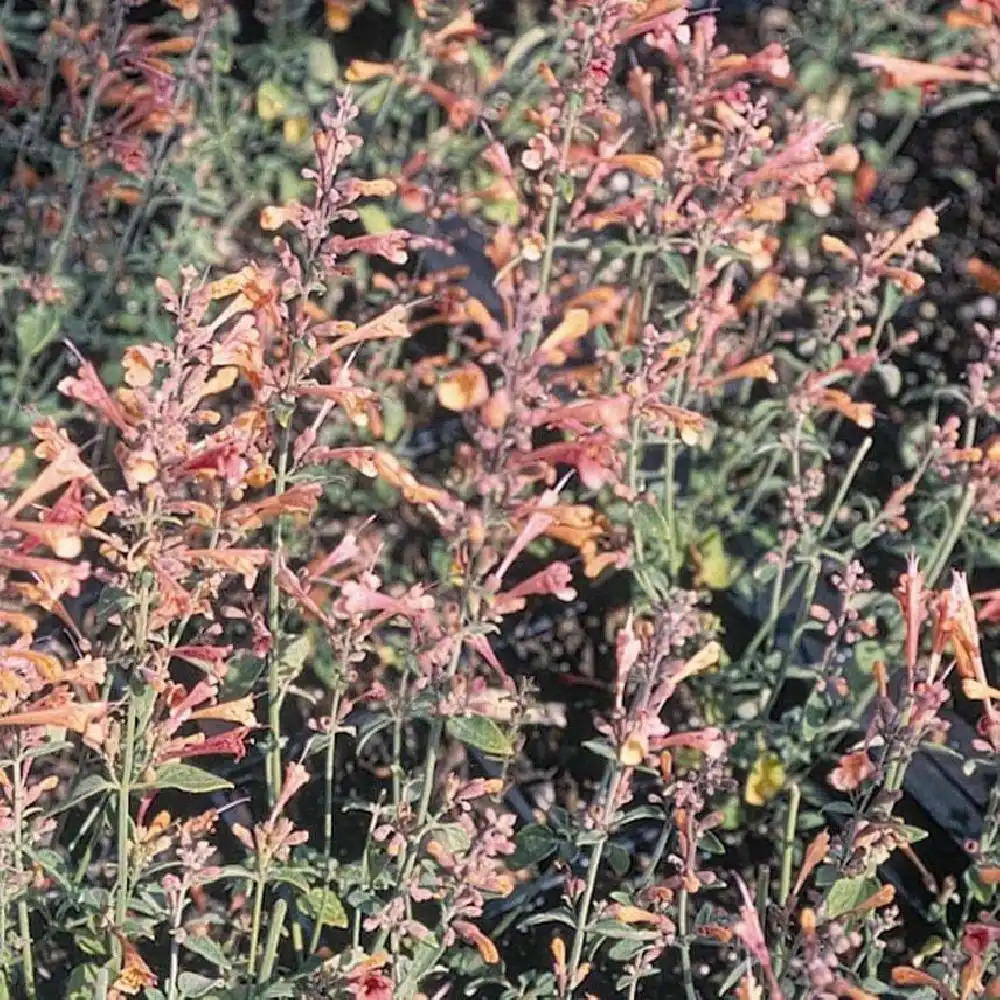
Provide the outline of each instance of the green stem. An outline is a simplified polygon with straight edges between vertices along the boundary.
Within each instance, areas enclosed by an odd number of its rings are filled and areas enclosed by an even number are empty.
[[[570,996],[574,991],[586,937],[586,931],[600,864],[602,860],[607,837],[606,836],[595,842],[591,855],[584,891],[580,901],[567,970],[567,980]]]
[[[177,1000],[179,968],[180,937],[183,920],[183,915],[186,904],[186,890],[182,890],[173,917],[173,924],[170,944],[169,975],[167,993],[168,1000]]]
[[[27,997],[33,1000],[37,996],[34,971],[31,930],[25,890],[22,885],[17,905],[18,925],[20,939],[24,984]],[[13,818],[14,822],[14,864],[19,883],[24,873],[23,842],[23,774],[20,741],[18,741],[17,753],[14,758]]]
[[[693,973],[690,950],[690,937],[688,924],[689,894],[687,889],[682,887],[679,893],[678,902],[677,938],[681,961],[683,987],[686,1000],[699,1000],[694,985]]]
[[[122,771],[118,791],[117,826],[117,871],[115,915],[115,923],[119,931],[123,928],[127,913],[129,896],[129,838],[130,800],[137,722],[136,700],[134,692],[130,690],[128,696],[123,751]]]
[[[593,847],[590,858],[584,891],[580,900],[567,970],[567,978],[570,996],[575,989],[576,981],[586,939],[586,932],[596,883],[608,836],[608,831],[614,815],[622,773],[616,766],[609,784],[604,809],[603,834]]]
[[[53,248],[49,271],[50,277],[58,277],[62,271],[72,234],[77,222],[85,189],[91,173],[85,161],[86,152],[100,96],[100,88],[95,80],[91,85],[86,106],[81,136],[80,155],[77,162],[69,203],[62,228]]]
[[[780,979],[789,950],[788,920],[789,916],[788,910],[790,902],[793,857],[796,840],[796,833],[801,797],[801,791],[798,784],[792,783],[789,788],[789,801],[782,855],[779,889],[779,903],[782,909],[781,919],[782,923],[782,932],[779,936],[774,949],[774,964],[775,976]]]
[[[258,978],[259,983],[266,983],[271,977],[273,973],[282,931],[286,920],[288,905],[287,900],[279,897],[273,907],[259,973]],[[321,922],[318,918],[316,922]]]
[[[280,595],[278,576],[281,564],[282,536],[282,520],[279,515],[273,527],[268,597],[269,627],[272,643],[268,665],[268,713],[269,745],[266,766],[266,777],[269,806],[273,807],[277,800],[281,784],[281,700],[280,679],[281,633]],[[278,497],[286,491],[292,414],[288,413],[281,431],[276,474],[275,492]]]
[[[819,530],[819,540],[824,539],[832,527],[836,517],[846,498],[851,485],[873,443],[872,437],[866,437],[862,441],[851,462],[840,485],[838,491],[828,509]]]
[[[801,791],[798,784],[792,783],[789,788],[789,801],[783,848],[779,895],[779,903],[782,907],[786,906],[791,889],[791,880],[794,848],[796,840],[795,836],[801,799]]]
[[[26,354],[20,358],[15,382],[6,413],[6,421],[10,423],[19,409],[26,381],[31,368],[31,358]]]
[[[332,878],[333,829],[333,793],[335,756],[337,725],[342,694],[341,690],[335,690],[331,710],[330,733],[325,755],[324,776],[324,821],[323,826],[325,875],[323,895],[319,915],[325,911]],[[322,931],[322,921],[318,918],[314,924],[309,946],[309,955],[315,954]]]
[[[144,578],[137,611],[135,637],[135,664],[126,692],[127,701],[124,740],[122,748],[122,771],[118,788],[117,817],[117,861],[115,907],[115,925],[117,930],[123,932],[128,910],[130,891],[129,880],[129,839],[130,801],[135,760],[135,746],[137,735],[137,696],[134,686],[148,637],[152,586],[148,579]],[[154,512],[154,501],[148,496],[144,520],[144,537],[150,537]],[[121,968],[122,948],[116,936],[112,948],[114,966],[117,972]]]
[[[247,972],[248,982],[252,982],[256,974],[257,956],[261,930],[264,893],[266,882],[266,869],[258,854],[258,868],[255,883],[252,913],[251,934]]]
[[[926,585],[929,589],[934,587],[945,568],[957,544],[971,512],[975,497],[975,485],[969,482],[962,497],[959,508],[946,533],[941,539],[930,560],[926,575]]]

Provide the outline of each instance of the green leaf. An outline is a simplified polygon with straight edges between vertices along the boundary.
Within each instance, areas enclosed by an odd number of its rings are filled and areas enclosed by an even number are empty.
[[[471,841],[468,833],[460,824],[452,823],[448,824],[442,824],[433,828],[433,838],[450,852],[454,854],[463,854],[468,851],[471,845]]]
[[[647,941],[656,939],[659,934],[658,930],[646,929],[612,919],[600,919],[589,926],[589,932],[600,937],[622,940]]]
[[[576,929],[576,920],[575,915],[565,907],[558,908],[534,914],[519,923],[518,928],[522,930],[537,926],[554,923],[561,923],[571,928]]]
[[[886,661],[887,655],[884,643],[876,640],[865,639],[855,643],[853,651],[855,661],[864,672],[870,674],[876,661]]]
[[[710,831],[703,831],[699,838],[698,845],[702,850],[714,855],[724,855],[726,852],[726,847],[718,837]]]
[[[101,977],[101,967],[95,963],[83,963],[75,965],[69,973],[68,979],[63,996],[68,1000],[90,1000],[101,995],[98,989],[98,982]],[[104,979],[104,995],[106,995],[108,983],[106,973]]]
[[[498,225],[504,224],[513,226],[517,224],[520,218],[520,205],[516,198],[503,198],[488,202],[482,209],[483,217],[488,221]]]
[[[825,901],[824,910],[827,918],[833,919],[857,907],[880,889],[880,883],[875,879],[864,876],[850,877],[840,879],[832,885]]]
[[[172,762],[158,768],[153,781],[139,787],[148,788],[172,788],[195,794],[203,794],[230,789],[234,787],[232,783],[205,770],[184,763]]]
[[[581,746],[596,755],[613,762],[617,763],[617,756],[613,748],[604,740],[598,739],[584,741]]]
[[[672,252],[661,252],[660,258],[665,267],[668,275],[678,284],[685,289],[689,288],[690,278],[688,264],[685,258],[680,254]]]
[[[266,122],[274,121],[286,110],[289,99],[288,94],[282,86],[275,81],[264,81],[258,86],[256,98],[258,118]]]
[[[723,590],[729,587],[732,576],[729,560],[722,535],[718,530],[711,530],[697,545],[697,581],[712,590]]]
[[[264,659],[255,655],[250,650],[238,650],[230,658],[227,665],[226,674],[220,693],[220,701],[235,700],[250,693],[265,667]]]
[[[284,688],[295,681],[304,670],[306,662],[314,652],[314,645],[312,637],[308,632],[296,637],[282,649],[277,667],[279,687]]]
[[[192,934],[186,934],[182,940],[182,946],[214,966],[223,969],[228,969],[231,964],[221,946],[215,941],[207,936]]]
[[[311,38],[307,43],[307,59],[308,71],[311,78],[319,83],[326,85],[332,84],[336,81],[337,73],[337,62],[333,48],[328,41],[318,38]]]
[[[514,748],[511,739],[494,720],[481,716],[456,716],[448,719],[447,732],[451,737],[480,750],[489,756],[508,757],[513,754]]]
[[[537,864],[552,854],[558,847],[560,839],[548,826],[540,824],[529,824],[522,828],[515,836],[516,851],[506,859],[507,866],[514,871]]]
[[[76,806],[92,796],[105,792],[114,787],[109,781],[99,775],[89,775],[76,786],[66,800],[60,802],[48,811],[47,815],[51,816]]]
[[[177,983],[181,996],[189,998],[207,997],[211,991],[217,990],[220,984],[218,979],[208,977],[200,974],[189,972],[182,972],[178,977]]]
[[[270,870],[274,880],[287,883],[295,887],[303,894],[310,892],[309,870],[305,868],[287,865],[289,866],[276,866]]]
[[[42,352],[57,335],[60,325],[60,313],[43,303],[37,303],[20,313],[15,324],[15,332],[20,356],[23,361],[28,361]]]
[[[394,227],[387,213],[378,203],[367,203],[354,206],[366,231],[373,235],[380,235],[392,231]]]
[[[348,919],[342,903],[333,890],[318,887],[311,890],[302,899],[303,908],[312,918],[318,920],[322,925],[345,929],[348,925]]]
[[[380,395],[380,401],[382,408],[383,438],[387,443],[394,443],[406,427],[407,413],[406,407],[396,395],[388,393]]]
[[[605,849],[605,857],[607,862],[614,873],[619,878],[625,877],[631,866],[631,854],[620,844],[608,843]]]
[[[902,374],[898,366],[892,363],[887,362],[876,365],[874,371],[882,381],[888,395],[893,398],[898,397],[902,389]]]

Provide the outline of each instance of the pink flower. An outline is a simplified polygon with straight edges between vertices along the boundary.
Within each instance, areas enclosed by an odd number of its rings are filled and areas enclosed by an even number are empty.
[[[359,1000],[392,1000],[392,982],[384,973],[377,971],[365,971],[361,977],[347,987],[348,993]]]
[[[734,927],[734,931],[748,951],[759,964],[767,978],[773,1000],[783,1000],[783,995],[773,969],[768,948],[758,916],[756,906],[743,880],[737,876],[736,881],[742,900],[740,907],[740,918]]]
[[[505,614],[520,610],[524,607],[526,596],[553,595],[564,601],[571,601],[576,595],[576,591],[571,587],[572,572],[568,564],[562,561],[557,561],[508,590],[496,596],[494,608],[498,613]]]

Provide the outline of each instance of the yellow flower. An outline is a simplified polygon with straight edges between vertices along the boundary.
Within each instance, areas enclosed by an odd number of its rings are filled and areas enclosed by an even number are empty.
[[[310,132],[310,124],[308,118],[302,115],[297,115],[285,120],[283,124],[283,135],[286,142],[291,145],[295,145],[301,142]]]
[[[279,117],[287,106],[287,96],[282,88],[276,83],[272,81],[264,81],[259,86],[257,92],[257,107],[258,117],[265,122],[273,121]]]
[[[747,778],[744,796],[746,803],[755,806],[763,806],[779,794],[785,782],[785,771],[781,758],[775,753],[767,751],[759,754]]]

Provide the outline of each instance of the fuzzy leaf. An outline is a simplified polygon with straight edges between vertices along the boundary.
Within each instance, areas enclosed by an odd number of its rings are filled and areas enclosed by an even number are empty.
[[[303,906],[307,913],[324,925],[339,928],[346,928],[348,924],[348,919],[341,901],[332,890],[318,887],[311,890],[302,900]]]
[[[228,969],[231,964],[220,944],[205,935],[187,934],[182,941],[183,947],[208,962],[212,965],[222,969]]]
[[[490,756],[501,757],[510,757],[513,753],[513,745],[511,740],[495,721],[483,716],[454,716],[447,721],[447,731],[451,737],[475,748]]]
[[[877,880],[863,876],[848,878],[842,878],[832,885],[825,901],[824,908],[827,917],[833,919],[855,908],[877,892],[880,887]]]
[[[203,794],[230,789],[234,787],[232,783],[200,768],[178,762],[171,762],[158,768],[153,781],[140,787],[149,788],[173,788],[194,794]]]
[[[549,827],[539,824],[529,824],[521,829],[515,836],[516,851],[506,859],[507,866],[512,870],[518,870],[541,862],[555,851],[559,844],[559,838]]]
[[[394,227],[386,211],[378,204],[369,203],[354,206],[367,233],[374,235],[381,235],[392,231]]]
[[[67,798],[56,805],[46,814],[50,816],[76,806],[92,796],[105,792],[114,787],[109,781],[99,775],[94,774],[86,777],[75,787]]]

